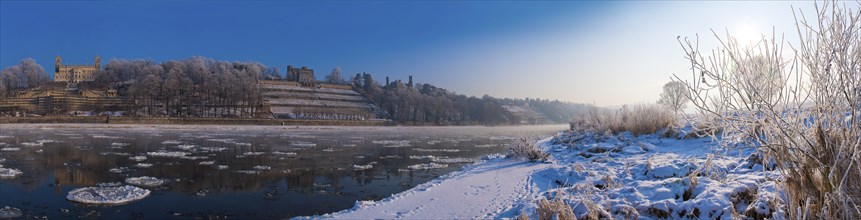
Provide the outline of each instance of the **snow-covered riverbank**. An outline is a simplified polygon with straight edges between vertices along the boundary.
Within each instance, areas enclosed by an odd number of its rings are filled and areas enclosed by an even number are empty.
[[[656,134],[634,137],[630,134],[612,135],[585,133],[561,133],[555,137],[543,140],[539,145],[553,156],[552,161],[534,163],[512,159],[498,158],[481,162],[380,201],[360,201],[354,208],[311,218],[366,219],[372,218],[445,219],[480,218],[514,218],[522,213],[537,220],[538,201],[542,198],[553,200],[558,197],[571,207],[576,217],[597,216],[629,218],[681,218],[730,219],[741,217],[781,217],[785,216],[776,180],[780,178],[777,171],[763,171],[765,167],[773,167],[774,163],[763,166],[763,159],[751,149],[724,150],[707,138],[682,139],[661,137]]]

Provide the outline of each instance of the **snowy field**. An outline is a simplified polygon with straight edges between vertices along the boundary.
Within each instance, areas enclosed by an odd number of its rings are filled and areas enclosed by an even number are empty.
[[[310,218],[362,219],[375,218],[436,219],[515,218],[522,214],[532,219],[539,219],[538,204],[541,199],[563,202],[569,206],[578,219],[589,217],[627,219],[690,218],[697,219],[784,218],[783,198],[775,181],[780,179],[778,171],[773,171],[774,163],[763,165],[761,156],[750,148],[729,150],[718,147],[710,138],[667,138],[654,134],[635,137],[629,134],[560,133],[554,137],[543,140],[538,145],[552,155],[550,162],[530,162],[506,158],[498,158],[482,161],[456,172],[379,201],[357,201],[355,208]]]

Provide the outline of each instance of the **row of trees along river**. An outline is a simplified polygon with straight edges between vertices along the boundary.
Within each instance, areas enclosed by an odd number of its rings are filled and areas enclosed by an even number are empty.
[[[139,60],[111,59],[96,75],[95,81],[78,83],[79,88],[98,90],[116,89],[121,97],[131,100],[127,109],[118,109],[133,115],[187,117],[256,117],[263,100],[258,80],[288,80],[277,67],[268,67],[258,62],[235,62],[221,61],[203,57],[193,57],[182,60],[170,60],[159,63],[149,60]],[[398,81],[383,85],[367,73],[356,74],[351,80],[342,79],[339,67],[323,78],[325,83],[352,85],[355,90],[379,106],[388,111],[390,119],[398,122],[438,124],[518,124],[523,118],[506,110],[503,106],[527,106],[545,117],[548,122],[564,123],[575,114],[588,108],[585,104],[537,99],[521,99],[495,98],[487,95],[480,97],[462,95],[428,84],[403,83]],[[26,58],[17,65],[5,68],[0,73],[0,97],[9,98],[20,92],[41,87],[51,83],[50,77],[34,59]]]

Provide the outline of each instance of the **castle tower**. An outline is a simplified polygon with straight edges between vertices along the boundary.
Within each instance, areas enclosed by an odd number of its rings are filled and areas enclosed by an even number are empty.
[[[94,66],[97,71],[98,70],[100,69],[100,63],[101,57],[97,55],[96,57],[95,55],[95,59]]]
[[[413,87],[414,83],[413,85],[413,76],[411,75],[409,75],[408,87]]]
[[[55,73],[59,72],[59,70],[62,65],[61,60],[61,58],[58,54],[55,58]]]

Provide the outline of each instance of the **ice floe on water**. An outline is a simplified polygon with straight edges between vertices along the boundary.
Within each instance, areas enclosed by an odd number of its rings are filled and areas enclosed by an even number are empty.
[[[451,152],[449,153],[459,152],[462,150],[458,149],[435,149],[417,148],[413,148],[413,150],[423,152]]]
[[[238,173],[251,174],[258,174],[262,172],[258,170],[236,170],[238,171],[234,171]]]
[[[194,145],[184,145],[180,144],[182,145],[177,145],[176,148],[183,150],[187,150],[185,151],[191,150],[197,147]]]
[[[353,165],[353,169],[356,170],[363,170],[372,169],[374,167],[373,164],[368,164],[364,165]]]
[[[100,183],[96,184],[97,186],[102,187],[114,187],[121,186],[124,184],[120,182],[103,182],[105,183]]]
[[[437,163],[443,164],[460,163],[472,163],[480,161],[478,160],[480,159],[470,158],[463,158],[457,157],[453,158],[428,155],[412,155],[408,158],[413,159],[430,159],[432,162]]]
[[[4,135],[0,135],[0,139],[14,138],[13,137],[13,136]]]
[[[124,152],[117,152],[107,151],[105,152],[101,152],[98,154],[105,156],[111,155],[122,156],[127,156],[131,155],[131,154]]]
[[[473,163],[479,161],[478,159],[470,158],[458,158],[438,157],[434,157],[430,159],[436,163],[443,163],[447,164],[452,163]]]
[[[291,141],[290,144],[290,146],[297,147],[314,147],[318,145],[315,143],[303,141]]]
[[[206,139],[204,140],[210,141],[226,143],[233,143],[236,141],[232,139],[225,139],[209,138],[211,139]]]
[[[336,151],[332,148],[325,148],[327,149],[322,149],[323,152],[332,152]]]
[[[202,161],[197,164],[201,165],[214,165],[215,163],[215,161]]]
[[[408,157],[411,159],[431,159],[435,157],[436,156],[428,155],[412,155]]]
[[[135,167],[142,168],[148,168],[153,166],[153,164],[149,163],[139,163],[135,164]]]
[[[225,147],[200,147],[199,149],[204,151],[211,152],[220,152],[228,149]]]
[[[4,208],[0,208],[0,219],[9,219],[22,217],[23,213],[20,209],[12,207],[6,206]]]
[[[386,156],[381,156],[380,159],[401,159],[402,157],[398,155],[384,155]]]
[[[162,144],[169,145],[177,145],[183,143],[177,140],[166,140],[162,142]]]
[[[115,136],[111,136],[95,134],[96,135],[92,135],[93,138],[102,139],[121,139],[122,137]]]
[[[219,170],[224,170],[229,168],[229,166],[227,165],[218,165],[215,167]]]
[[[127,203],[145,198],[151,193],[149,190],[144,189],[133,186],[125,185],[126,186],[106,187],[86,187],[77,189],[70,191],[66,197],[68,200],[82,203],[93,204],[122,204]]]
[[[488,139],[493,140],[512,140],[516,139],[516,138],[508,136],[492,136],[488,137]]]
[[[147,152],[147,155],[157,157],[183,157],[188,155],[191,154],[187,152],[175,151],[157,151],[155,152]]]
[[[481,145],[476,145],[473,147],[478,148],[490,148],[497,147],[500,145],[494,144],[479,144]]]
[[[210,158],[207,156],[181,156],[180,159],[195,160],[205,160]]]
[[[243,142],[238,142],[234,139],[206,139],[207,141],[211,141],[224,143],[233,144],[244,146],[249,146],[253,145],[251,143]]]
[[[384,145],[384,147],[392,148],[403,147],[407,147],[411,146],[410,141],[406,140],[381,140],[379,141],[371,141],[373,142],[371,143]]]
[[[266,153],[264,152],[260,152],[248,151],[250,152],[245,152],[241,155],[250,156],[256,156],[263,155]]]
[[[294,152],[287,152],[275,151],[271,153],[275,155],[291,156],[295,156],[298,154]]]
[[[427,163],[425,164],[419,164],[408,166],[409,169],[416,170],[423,170],[432,169],[445,168],[449,166],[447,164],[431,163]]]
[[[43,143],[33,142],[25,142],[21,143],[22,146],[29,147],[38,147],[43,146]]]
[[[54,143],[58,142],[56,140],[48,139],[42,139],[35,141],[40,144],[49,143]]]
[[[358,145],[354,144],[344,144],[341,146],[346,147],[355,147]]]
[[[0,148],[0,151],[10,152],[13,151],[19,151],[20,149],[21,148],[13,147],[3,147],[5,148]]]
[[[134,157],[129,157],[129,160],[140,162],[141,161],[147,160],[147,157],[145,156],[132,156]]]
[[[115,142],[110,144],[112,145],[110,146],[117,147],[123,147],[128,146],[131,144],[129,143]]]
[[[10,168],[3,168],[1,165],[0,167],[0,178],[6,179],[9,178],[14,178],[20,175],[24,173],[20,171],[21,170]]]
[[[125,179],[125,182],[132,185],[146,187],[156,187],[162,185],[165,181],[161,179],[153,177],[147,176],[143,176],[139,177],[130,177]]]
[[[109,172],[114,173],[121,173],[128,172],[130,169],[127,167],[119,167],[117,168],[113,168],[109,169]]]
[[[258,165],[256,166],[254,166],[253,169],[258,170],[270,170],[271,168],[270,166]]]

